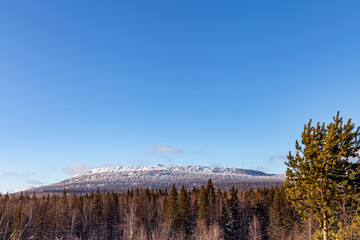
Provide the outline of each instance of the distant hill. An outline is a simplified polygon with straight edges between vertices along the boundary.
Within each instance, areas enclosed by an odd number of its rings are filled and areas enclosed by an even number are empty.
[[[99,189],[102,191],[121,191],[138,187],[140,188],[161,189],[170,188],[174,183],[178,187],[183,185],[188,188],[192,188],[194,186],[199,187],[207,184],[208,179],[212,179],[214,186],[218,186],[223,189],[227,189],[233,186],[245,189],[252,187],[256,188],[278,184],[282,185],[286,176],[282,174],[269,174],[259,171],[244,169],[232,168],[214,167],[175,165],[157,165],[155,166],[133,166],[100,168],[84,171],[60,182],[46,186],[42,186],[35,188],[29,188],[23,191],[30,192],[36,192],[40,193],[53,192],[62,192],[65,188],[67,192],[86,193]]]

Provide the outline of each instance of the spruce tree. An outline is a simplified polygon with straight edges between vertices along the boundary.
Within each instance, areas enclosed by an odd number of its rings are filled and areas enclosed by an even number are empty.
[[[355,127],[350,118],[345,124],[338,114],[329,125],[319,123],[314,127],[311,120],[304,128],[301,138],[301,145],[297,140],[295,145],[296,151],[295,157],[290,151],[286,164],[288,168],[286,172],[286,192],[289,200],[300,214],[306,218],[312,212],[319,223],[321,227],[324,240],[328,240],[329,224],[330,219],[337,215],[341,201],[351,198],[352,194],[359,192],[360,180],[360,176],[357,169],[359,165],[359,156],[358,152],[360,148],[359,129],[355,130]],[[350,161],[352,158],[356,158],[356,162]]]
[[[237,194],[239,192],[233,186],[232,189],[230,191],[230,197],[228,201],[229,209],[229,237],[228,239],[232,240],[236,240],[240,238],[240,225],[239,206],[239,202]]]
[[[191,225],[192,227],[197,226],[197,222],[199,210],[199,190],[196,188],[195,190],[194,186],[190,194],[191,204]]]
[[[217,187],[217,190],[215,195],[216,199],[214,209],[215,218],[214,221],[219,225],[221,225],[221,214],[223,203],[222,197],[223,195],[221,191],[220,187]]]
[[[229,214],[225,203],[224,205],[223,203],[222,207],[220,219],[220,224],[225,240],[227,240],[231,238],[230,218],[229,215]]]
[[[166,218],[171,224],[171,228],[173,231],[177,231],[179,227],[178,222],[178,193],[174,183],[167,199],[166,206],[166,210],[165,214]]]
[[[209,225],[213,223],[214,223],[216,216],[215,209],[216,211],[216,196],[214,188],[211,179],[209,179],[207,185],[206,189],[207,195],[207,200],[208,204],[207,209],[208,217],[207,215]]]
[[[203,225],[207,227],[209,226],[210,222],[209,214],[208,210],[209,202],[208,196],[208,192],[204,186],[202,186],[199,193],[199,206],[197,224],[199,225]]]
[[[182,230],[184,230],[186,235],[189,235],[191,228],[191,216],[190,207],[191,209],[190,197],[187,191],[184,186],[181,186],[179,194],[178,209],[178,216],[179,226],[180,226]]]
[[[215,211],[216,209],[215,202],[216,204],[216,197],[214,188],[211,179],[209,179],[206,188],[202,186],[199,193],[199,203],[198,220],[198,224],[203,225],[207,228],[211,225],[210,224],[214,222],[216,215]]]

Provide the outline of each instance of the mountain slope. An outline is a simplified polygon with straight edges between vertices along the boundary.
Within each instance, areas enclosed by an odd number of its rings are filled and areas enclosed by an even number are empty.
[[[103,191],[119,191],[138,187],[143,188],[170,188],[173,183],[178,186],[183,185],[187,187],[206,185],[208,179],[212,179],[214,186],[220,186],[223,190],[233,186],[246,188],[251,187],[255,188],[260,187],[283,183],[285,176],[281,175],[267,174],[259,171],[243,169],[214,167],[175,165],[158,165],[154,166],[139,166],[111,167],[88,170],[75,175],[58,183],[31,189],[31,191],[40,192],[60,192],[64,190],[82,193],[94,191],[98,188]]]

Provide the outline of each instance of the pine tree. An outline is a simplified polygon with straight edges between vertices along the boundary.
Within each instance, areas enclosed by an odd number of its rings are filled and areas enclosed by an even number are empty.
[[[333,122],[328,125],[317,123],[316,127],[312,126],[311,119],[308,124],[304,126],[304,130],[301,136],[301,140],[302,146],[297,140],[295,146],[297,151],[295,157],[289,152],[287,165],[286,178],[287,195],[289,200],[300,214],[306,219],[312,211],[314,216],[319,222],[321,227],[324,240],[328,240],[329,222],[332,217],[338,213],[340,203],[345,199],[350,199],[353,193],[359,192],[360,178],[359,172],[355,169],[359,166],[359,156],[358,152],[360,148],[359,129],[355,130],[350,118],[345,125],[338,112]],[[349,161],[352,158],[358,158],[356,163]]]

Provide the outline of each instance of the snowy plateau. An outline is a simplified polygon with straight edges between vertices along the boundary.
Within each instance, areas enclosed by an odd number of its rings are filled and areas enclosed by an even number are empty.
[[[158,189],[170,189],[174,183],[178,188],[182,185],[189,189],[194,186],[199,187],[206,184],[210,178],[216,188],[218,186],[222,189],[228,189],[233,186],[240,188],[247,189],[251,187],[256,188],[278,184],[282,185],[285,179],[285,174],[267,174],[261,171],[233,168],[196,166],[178,165],[157,165],[155,166],[136,166],[110,167],[87,170],[77,174],[58,183],[29,189],[27,191],[42,193],[52,193],[61,192],[65,190],[69,192],[82,193],[86,193],[100,189],[100,191],[123,191],[127,189],[141,188]]]

